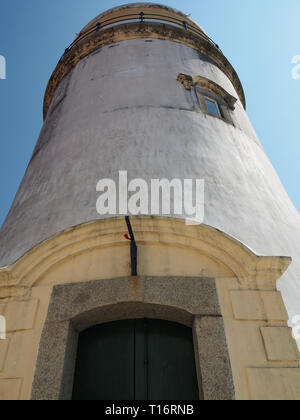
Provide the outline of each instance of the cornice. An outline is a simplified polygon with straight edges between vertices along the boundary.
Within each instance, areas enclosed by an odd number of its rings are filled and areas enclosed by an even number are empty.
[[[208,57],[222,70],[231,81],[244,107],[246,107],[245,97],[242,85],[233,67],[221,51],[205,38],[191,32],[172,25],[156,23],[145,23],[138,23],[122,24],[97,32],[93,32],[79,42],[68,52],[62,57],[55,69],[50,79],[45,93],[43,114],[45,119],[53,98],[56,88],[64,77],[76,66],[79,61],[100,48],[127,40],[143,38],[161,39],[183,44],[196,50]]]

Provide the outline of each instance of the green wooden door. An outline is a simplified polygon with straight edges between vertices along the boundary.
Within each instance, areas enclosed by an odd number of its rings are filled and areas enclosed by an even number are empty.
[[[116,322],[93,327],[80,334],[79,339],[73,394],[73,400],[198,400],[199,396],[194,356],[193,341],[191,329],[179,324],[158,320],[143,319]]]

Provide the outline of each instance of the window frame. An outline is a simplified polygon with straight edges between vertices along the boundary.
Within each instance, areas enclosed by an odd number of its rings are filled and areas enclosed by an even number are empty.
[[[224,119],[223,114],[222,116],[221,108],[218,101],[210,97],[206,96],[204,96],[204,100],[206,108],[207,114],[221,119]],[[218,110],[218,115],[214,113],[209,112],[208,106],[207,105],[207,101],[214,103],[216,106],[217,112]]]
[[[208,90],[194,85],[193,90],[197,99],[197,103],[196,105],[197,109],[205,115],[211,117],[215,118],[233,126],[235,126],[233,119],[234,110],[231,110],[229,106],[225,100],[217,95],[216,93],[208,91]],[[206,100],[216,103],[218,110],[218,115],[209,112]]]

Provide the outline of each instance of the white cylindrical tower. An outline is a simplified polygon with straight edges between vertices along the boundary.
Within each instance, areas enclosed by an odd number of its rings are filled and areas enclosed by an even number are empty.
[[[290,316],[300,314],[300,218],[263,149],[247,116],[244,92],[237,74],[220,49],[198,25],[183,13],[165,6],[149,3],[137,3],[117,7],[100,15],[84,28],[62,57],[52,75],[45,94],[43,127],[22,183],[0,233],[0,264],[3,268],[2,282],[8,300],[39,300],[42,309],[35,327],[44,335],[35,334],[30,371],[17,374],[28,379],[20,394],[26,397],[45,398],[41,385],[43,376],[42,359],[54,368],[57,379],[59,370],[49,355],[45,356],[47,328],[61,312],[54,302],[65,294],[55,288],[69,285],[130,276],[127,241],[120,235],[126,226],[120,214],[101,216],[96,212],[97,184],[100,179],[112,179],[118,183],[119,171],[128,171],[128,181],[138,178],[150,184],[152,179],[202,179],[205,184],[205,216],[203,226],[188,226],[171,216],[155,218],[131,217],[138,248],[138,280],[130,280],[128,298],[122,295],[123,286],[118,282],[101,291],[105,297],[109,287],[115,287],[113,300],[108,299],[107,304],[140,302],[146,305],[164,305],[158,298],[168,286],[167,280],[148,296],[146,291],[153,278],[174,279],[169,291],[176,290],[178,279],[215,278],[221,313],[202,309],[194,309],[193,296],[206,295],[188,282],[178,286],[179,302],[167,305],[189,314],[181,321],[193,328],[201,347],[219,327],[211,326],[203,333],[205,315],[223,317],[236,398],[276,398],[282,391],[287,399],[300,389],[297,357],[290,331],[286,327],[287,316],[275,289],[277,280]],[[204,355],[200,352],[200,359],[196,363],[205,399],[232,398],[227,360],[223,380],[209,388],[212,373],[205,370]],[[102,316],[105,321],[145,317],[163,318],[163,312],[130,307],[114,316]],[[77,294],[68,288],[68,296],[74,294],[71,308],[80,307],[69,319],[79,320],[80,314],[98,310],[100,304],[84,308],[85,291]],[[55,384],[52,398],[68,398],[71,379],[68,385]],[[93,316],[93,320],[79,322],[78,331],[104,321]],[[288,347],[276,352],[273,347],[276,337]],[[164,318],[181,322],[171,312]],[[293,258],[291,265],[285,274],[289,261],[280,255]],[[70,315],[65,302],[64,322]],[[264,384],[275,383],[267,389]]]

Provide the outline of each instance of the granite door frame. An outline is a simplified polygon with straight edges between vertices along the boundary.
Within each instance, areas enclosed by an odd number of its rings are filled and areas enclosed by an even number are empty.
[[[79,333],[92,326],[120,320],[146,318],[160,319],[179,323],[192,328],[193,334],[196,366],[201,400],[234,400],[235,395],[230,361],[225,334],[224,324],[218,300],[215,279],[209,278],[181,277],[126,277],[122,278],[102,280],[54,286],[46,320],[40,342],[32,391],[31,400],[71,400]]]

